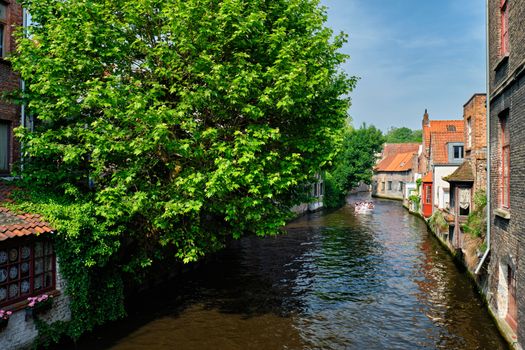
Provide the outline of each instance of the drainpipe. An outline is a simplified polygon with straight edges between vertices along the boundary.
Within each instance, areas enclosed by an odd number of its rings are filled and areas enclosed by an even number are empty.
[[[489,88],[490,78],[489,55],[489,0],[486,0],[486,124],[487,128],[486,133],[487,143],[486,152],[487,166],[487,204],[486,208],[487,214],[486,240],[487,246],[486,250],[478,265],[475,270],[476,275],[479,273],[490,251],[491,245],[490,237],[491,229],[490,225],[491,221],[491,180],[490,171],[491,169],[490,154],[490,92]]]
[[[26,107],[25,103],[22,103],[21,110],[21,123],[22,127],[26,128]],[[21,146],[20,157],[21,162],[20,163],[20,169],[23,174],[24,166],[24,145],[22,142]],[[26,30],[27,24],[27,12],[25,8],[22,9],[23,12],[22,14],[23,26],[24,30]],[[25,91],[25,82],[22,78],[21,83],[21,88],[23,94]]]

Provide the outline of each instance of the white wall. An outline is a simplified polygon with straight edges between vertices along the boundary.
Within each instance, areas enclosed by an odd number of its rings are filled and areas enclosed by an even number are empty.
[[[440,209],[445,209],[445,203],[450,203],[449,191],[445,191],[445,189],[449,190],[450,184],[442,179],[442,178],[447,176],[453,173],[458,167],[457,165],[451,166],[441,166],[435,165],[433,171],[433,187],[434,207],[438,207]]]

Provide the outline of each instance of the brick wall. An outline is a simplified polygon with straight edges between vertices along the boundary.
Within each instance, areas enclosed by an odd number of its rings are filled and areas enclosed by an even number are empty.
[[[7,326],[4,330],[0,331],[0,349],[20,349],[29,348],[37,337],[38,333],[33,318],[26,319],[25,314],[25,310],[22,309],[13,313],[10,318]],[[40,315],[39,318],[44,321],[50,323],[58,321],[66,321],[70,320],[69,299],[63,292],[65,288],[65,281],[61,278],[60,269],[57,262],[57,273],[56,290],[61,293],[53,298],[53,305],[52,309]]]
[[[471,159],[472,172],[475,179],[473,186],[474,193],[481,189],[486,190],[486,148],[487,144],[486,135],[486,94],[474,94],[470,100],[464,105],[464,111],[463,115],[465,126],[465,158]],[[471,146],[468,145],[468,131],[467,122],[470,117],[471,124]]]
[[[20,108],[5,101],[0,100],[0,120],[9,123],[10,129],[10,151],[9,158],[12,171],[12,164],[19,160],[20,146],[13,136],[13,129],[19,126],[20,122]],[[22,7],[14,0],[8,0],[3,2],[7,5],[7,18],[8,24],[5,29],[6,40],[5,41],[5,55],[7,55],[15,49],[15,39],[12,34],[16,26],[22,26]],[[9,92],[16,90],[20,88],[20,81],[18,76],[14,74],[9,63],[4,58],[0,57],[0,93]]]
[[[525,229],[525,178],[523,171],[525,163],[525,71],[523,66],[525,59],[525,0],[516,0],[508,1],[509,11],[509,56],[502,57],[500,51],[500,0],[490,0],[489,5],[489,73],[490,119],[489,123],[490,139],[491,182],[490,191],[492,197],[490,202],[491,214],[491,254],[489,266],[489,304],[496,312],[501,322],[506,317],[508,304],[508,285],[506,279],[507,265],[515,271],[516,279],[518,318],[517,335],[521,346],[525,345],[525,280],[525,260],[521,258],[520,252],[524,251],[525,243],[523,236]],[[499,211],[501,183],[501,159],[499,114],[508,110],[507,126],[510,131],[510,211]]]

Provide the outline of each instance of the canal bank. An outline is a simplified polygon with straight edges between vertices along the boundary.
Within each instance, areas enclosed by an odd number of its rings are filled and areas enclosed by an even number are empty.
[[[427,228],[454,260],[458,267],[464,270],[470,280],[476,288],[479,295],[483,300],[485,308],[487,309],[494,323],[502,336],[511,348],[517,350],[522,350],[522,348],[517,341],[517,334],[511,329],[507,323],[497,316],[497,312],[492,308],[489,300],[490,296],[488,290],[488,273],[486,269],[487,263],[484,268],[476,273],[472,267],[477,265],[468,264],[465,258],[466,256],[462,250],[463,249],[456,249],[452,246],[447,234],[443,234],[439,229],[430,224],[430,219],[426,219],[418,212],[411,211],[409,207],[404,206],[409,213],[421,219],[426,224]]]

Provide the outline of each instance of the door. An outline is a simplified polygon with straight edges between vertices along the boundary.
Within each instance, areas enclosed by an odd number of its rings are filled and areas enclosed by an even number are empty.
[[[507,313],[506,320],[510,327],[516,332],[517,330],[517,317],[516,294],[516,279],[515,272],[510,265],[507,265],[507,275],[508,297],[508,309]]]

